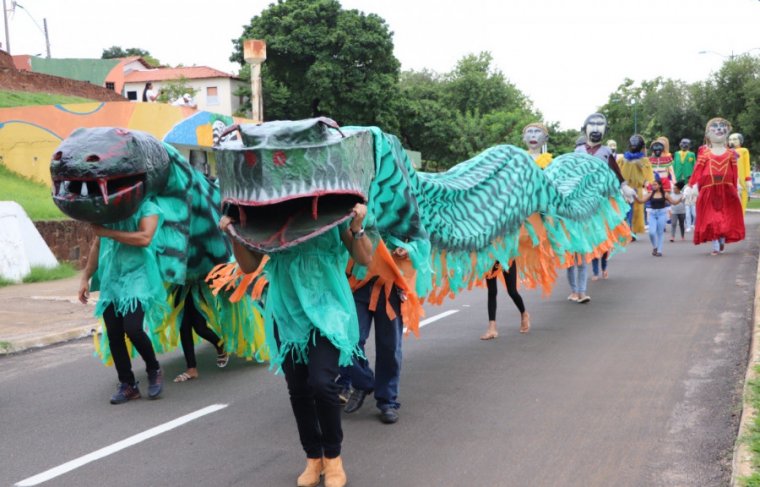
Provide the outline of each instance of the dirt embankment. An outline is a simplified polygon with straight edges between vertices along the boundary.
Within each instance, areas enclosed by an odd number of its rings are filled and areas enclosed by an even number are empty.
[[[6,51],[0,51],[0,90],[53,93],[81,97],[99,101],[122,101],[126,99],[112,90],[85,82],[44,74],[17,70],[14,65],[12,57]]]

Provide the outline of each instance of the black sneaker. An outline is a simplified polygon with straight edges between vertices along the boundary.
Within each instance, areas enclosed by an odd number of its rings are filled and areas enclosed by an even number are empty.
[[[110,398],[110,403],[115,405],[122,404],[135,399],[139,399],[141,395],[138,387],[137,382],[133,385],[126,383],[120,383],[116,393]]]
[[[148,377],[149,383],[148,394],[150,399],[155,399],[161,394],[163,386],[163,378],[162,369],[157,370],[148,372]]]
[[[398,410],[394,408],[387,408],[380,411],[380,421],[385,424],[393,424],[397,422],[399,418]]]
[[[349,399],[351,392],[351,388],[349,387],[343,387],[339,393],[338,392],[338,397],[340,404],[345,406],[347,403]]]
[[[351,393],[347,403],[343,411],[347,413],[352,413],[358,410],[362,407],[364,401],[367,395],[373,391],[366,391],[358,389],[353,389]]]

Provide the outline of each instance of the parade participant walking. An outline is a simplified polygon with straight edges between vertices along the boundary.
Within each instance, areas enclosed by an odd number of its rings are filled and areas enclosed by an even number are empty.
[[[740,196],[743,212],[746,212],[746,209],[752,189],[752,183],[750,159],[750,155],[749,150],[743,147],[744,141],[743,135],[739,133],[734,133],[729,136],[729,145],[738,155],[737,167],[738,173],[738,181],[740,189]]]
[[[673,203],[671,207],[671,237],[669,241],[674,242],[677,228],[680,226],[681,240],[685,240],[685,226],[686,212],[685,197],[682,190],[685,185],[684,181],[677,181],[673,187],[673,191],[670,195],[673,201],[677,201],[677,203]]]
[[[152,199],[146,199],[135,213],[127,219],[106,226],[91,224],[92,229],[97,238],[91,246],[87,264],[83,272],[78,295],[81,302],[86,305],[91,288],[90,279],[97,273],[100,283],[100,294],[94,315],[104,319],[111,353],[120,383],[117,391],[110,399],[111,404],[121,404],[141,397],[137,381],[132,371],[131,362],[125,339],[125,334],[145,362],[149,382],[148,397],[154,399],[161,395],[163,384],[162,372],[150,339],[143,329],[143,320],[148,315],[168,311],[165,288],[159,272],[154,237],[163,220],[161,210]]]
[[[517,290],[517,271],[514,259],[509,268],[505,270],[497,260],[491,271],[490,276],[486,278],[488,293],[487,309],[488,313],[488,328],[485,334],[481,335],[480,340],[487,340],[498,338],[498,333],[496,321],[497,297],[497,280],[500,272],[501,273],[507,288],[508,294],[520,313],[521,317],[520,333],[528,333],[530,329],[530,316],[525,307],[522,298]]]
[[[636,191],[639,198],[643,197],[644,189],[648,183],[654,180],[654,173],[647,157],[644,152],[645,142],[642,136],[638,134],[635,134],[629,138],[629,148],[625,153],[622,161],[621,168],[622,175],[630,186]],[[629,225],[633,234],[639,233],[645,231],[644,206],[636,201],[633,205],[629,219]]]
[[[725,244],[740,241],[745,238],[745,229],[740,199],[738,194],[739,188],[736,152],[727,148],[727,136],[731,129],[730,123],[722,118],[713,118],[707,124],[705,131],[706,145],[699,149],[696,166],[687,186],[684,191],[688,193],[698,190],[697,207],[698,217],[694,232],[694,243],[712,242],[712,256],[723,252]]]
[[[267,342],[271,352],[273,366],[281,366],[284,372],[301,443],[307,457],[306,468],[297,480],[298,487],[317,486],[324,472],[325,487],[343,487],[347,481],[340,454],[343,435],[341,423],[341,405],[338,395],[340,387],[335,381],[341,365],[350,365],[352,356],[358,352],[358,318],[345,271],[349,253],[356,262],[365,265],[371,262],[372,246],[363,229],[363,221],[367,210],[364,204],[356,204],[353,219],[294,247],[268,254],[270,259],[265,268],[269,284],[266,302]],[[264,254],[248,249],[232,238],[233,251],[239,266],[246,274],[258,269]],[[220,221],[219,227],[229,235],[233,220],[225,215]]]
[[[344,411],[352,414],[360,409],[367,395],[374,392],[377,407],[380,411],[380,421],[386,424],[396,423],[399,418],[398,411],[400,407],[398,400],[402,357],[403,325],[401,303],[406,298],[402,290],[384,276],[375,276],[365,283],[357,282],[357,287],[352,291],[357,310],[359,325],[359,347],[363,355],[373,321],[375,332],[375,367],[373,372],[366,357],[354,357],[352,365],[341,369],[341,378],[338,382],[345,388],[351,389]],[[392,258],[400,268],[408,258],[408,253],[403,247],[396,247],[392,252]],[[384,292],[385,286],[390,286],[390,292]],[[388,306],[390,306],[393,317],[389,316]],[[374,300],[374,289],[379,289]]]
[[[664,189],[660,179],[656,178],[651,184],[651,192],[646,192],[642,198],[636,196],[636,200],[642,204],[650,201],[651,210],[648,233],[653,247],[652,255],[658,257],[663,256],[662,252],[665,229],[667,221],[667,203],[673,204],[677,204],[679,200],[672,198],[670,194]]]
[[[584,122],[581,131],[586,137],[585,143],[576,147],[575,152],[587,153],[604,160],[615,174],[621,185],[621,191],[628,200],[633,197],[634,192],[623,176],[614,154],[608,146],[602,146],[601,141],[607,129],[607,119],[602,113],[595,113],[588,116]],[[567,275],[572,292],[567,300],[583,303],[590,302],[590,297],[586,295],[587,281],[587,271],[585,257],[577,253],[573,258],[573,264],[567,268]],[[605,252],[602,257],[605,262],[603,266],[606,272],[606,261],[609,254]]]
[[[216,365],[220,368],[226,367],[229,362],[230,356],[224,349],[224,342],[207,324],[207,320],[195,305],[192,294],[189,292],[184,302],[183,314],[180,329],[180,336],[183,352],[186,362],[187,370],[175,377],[174,382],[184,382],[198,378],[197,364],[195,355],[193,331],[210,343],[215,347],[217,356],[216,361]]]
[[[660,182],[664,190],[668,192],[672,190],[671,186],[676,180],[672,164],[674,159],[669,152],[669,143],[667,137],[660,137],[651,144],[651,149],[652,155],[648,157],[649,162],[652,168],[653,174],[660,179]]]

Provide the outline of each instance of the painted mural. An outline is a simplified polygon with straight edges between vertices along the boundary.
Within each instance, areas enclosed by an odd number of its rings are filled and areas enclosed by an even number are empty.
[[[51,156],[56,147],[77,128],[106,126],[123,127],[147,132],[160,139],[177,147],[186,157],[190,150],[203,150],[209,153],[208,157],[212,160],[211,148],[224,126],[234,123],[256,123],[251,120],[212,113],[189,108],[156,103],[125,102],[99,102],[76,104],[18,107],[0,109],[0,163],[21,175],[46,184],[51,184],[49,165]]]

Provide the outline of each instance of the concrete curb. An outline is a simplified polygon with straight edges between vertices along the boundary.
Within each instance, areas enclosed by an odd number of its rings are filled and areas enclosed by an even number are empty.
[[[750,345],[750,354],[743,388],[742,411],[739,428],[733,454],[732,464],[731,487],[738,487],[740,478],[748,477],[753,474],[752,463],[753,455],[746,440],[750,428],[758,413],[752,405],[750,399],[749,382],[757,379],[758,375],[755,369],[760,363],[760,324],[757,320],[760,315],[760,259],[758,259],[757,274],[753,310],[753,326]],[[760,210],[747,210],[747,212],[760,213]]]
[[[96,323],[95,324],[78,327],[59,332],[53,333],[39,337],[8,342],[4,346],[0,346],[0,355],[6,355],[15,353],[34,348],[44,347],[93,335],[98,332],[100,325]]]

